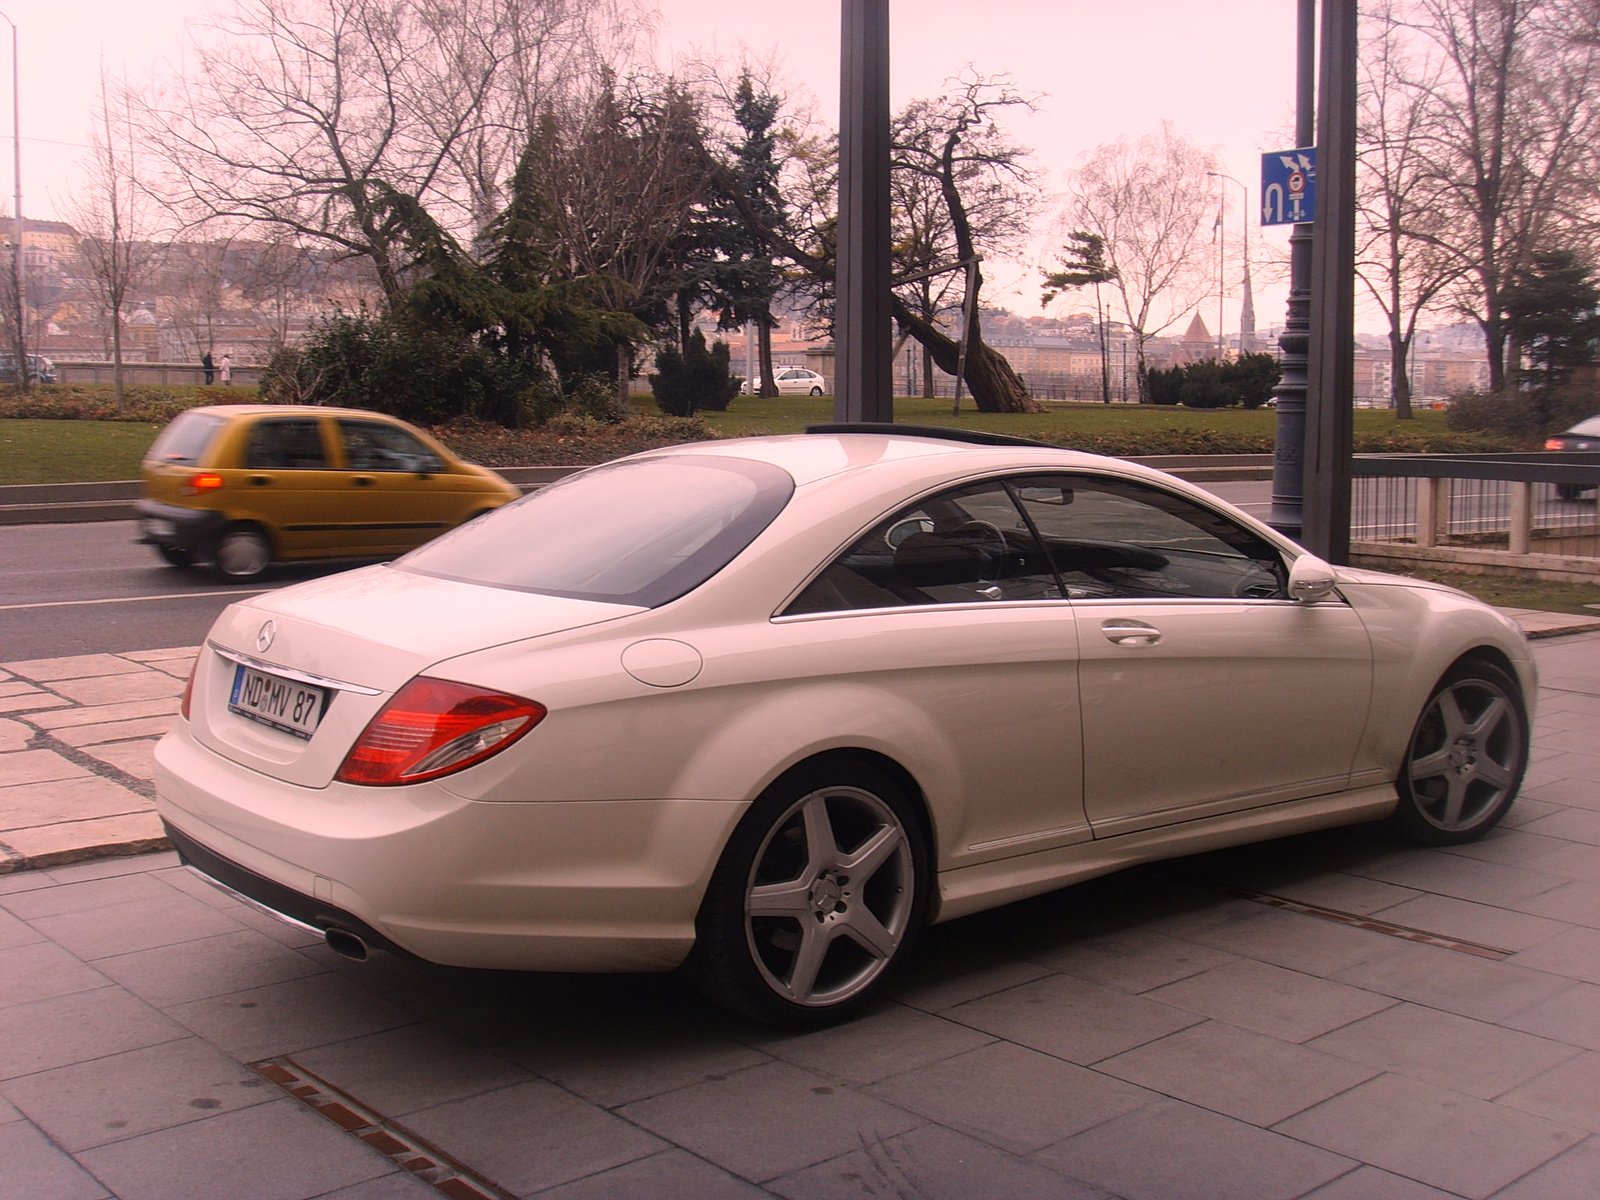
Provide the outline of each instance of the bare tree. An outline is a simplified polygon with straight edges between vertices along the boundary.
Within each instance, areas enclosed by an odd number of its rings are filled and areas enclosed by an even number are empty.
[[[497,189],[526,140],[528,108],[586,61],[596,13],[615,13],[622,2],[589,5],[581,0],[241,0],[235,13],[202,27],[193,50],[200,65],[162,90],[138,95],[141,135],[166,168],[161,198],[192,220],[237,219],[274,226],[369,263],[386,298],[392,300],[404,287],[404,222],[392,200],[403,196],[437,212],[442,223],[469,231],[497,206]]]
[[[125,103],[114,103],[102,70],[100,107],[95,116],[83,190],[68,203],[69,218],[80,234],[79,259],[86,284],[109,324],[115,403],[119,411],[124,405],[122,330],[124,308],[132,292],[150,277],[161,256],[161,243],[154,240],[155,214],[151,199],[138,183],[141,173],[136,158],[136,136]]]
[[[1450,206],[1449,220],[1461,232],[1450,242],[1463,270],[1456,304],[1484,330],[1492,390],[1504,388],[1508,376],[1502,293],[1510,279],[1530,265],[1536,252],[1559,244],[1593,221],[1594,147],[1600,123],[1595,94],[1600,82],[1600,46],[1592,0],[1417,0],[1409,9],[1408,25],[1434,46],[1440,70],[1425,94],[1437,117],[1427,142],[1436,182]]]
[[[1357,199],[1360,240],[1356,272],[1386,320],[1390,352],[1391,393],[1397,418],[1412,418],[1409,357],[1419,319],[1462,274],[1465,260],[1451,248],[1448,192],[1429,154],[1431,140],[1437,136],[1440,112],[1429,100],[1440,86],[1441,66],[1398,22],[1398,0],[1377,0],[1369,12],[1369,33],[1361,59]]]
[[[1072,226],[1101,239],[1109,281],[1134,337],[1140,400],[1146,400],[1147,341],[1193,308],[1207,292],[1210,244],[1206,239],[1212,199],[1206,173],[1217,169],[1215,157],[1192,144],[1164,123],[1160,133],[1133,140],[1126,138],[1097,147],[1072,177],[1065,220]]]
[[[900,329],[919,342],[942,371],[964,378],[980,411],[1041,412],[1009,362],[983,340],[979,315],[982,281],[981,257],[1017,247],[1027,235],[1030,219],[1038,205],[1037,175],[1028,162],[1029,151],[1011,141],[997,121],[1008,108],[1035,109],[1036,98],[1017,91],[1007,80],[970,73],[952,81],[952,89],[939,98],[911,102],[894,123],[892,156],[895,174],[904,177],[896,191],[912,205],[901,212],[901,231],[917,226],[914,257],[901,277],[966,264],[963,343],[941,331],[930,313],[916,309],[897,293],[893,307]],[[942,263],[924,264],[942,253],[952,256]]]

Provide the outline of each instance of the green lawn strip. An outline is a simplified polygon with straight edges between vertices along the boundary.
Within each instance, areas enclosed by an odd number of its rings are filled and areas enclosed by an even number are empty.
[[[1591,584],[1516,578],[1422,567],[1387,565],[1383,569],[1389,573],[1430,580],[1454,587],[1494,606],[1583,615],[1600,619],[1600,610],[1588,606],[1600,605],[1600,584]]]
[[[0,485],[133,480],[139,477],[140,461],[159,430],[160,424],[72,420],[0,420]]]

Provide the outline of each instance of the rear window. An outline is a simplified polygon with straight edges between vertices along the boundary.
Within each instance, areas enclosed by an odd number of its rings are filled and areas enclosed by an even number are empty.
[[[1581,436],[1600,436],[1600,415],[1583,421],[1566,431],[1569,434],[1575,434]]]
[[[752,460],[685,454],[631,461],[588,470],[484,516],[396,561],[397,568],[435,577],[572,598],[655,608],[690,591],[723,568],[769,524],[793,495],[793,478],[773,465]]]
[[[214,434],[228,419],[222,416],[191,411],[182,413],[172,420],[158,436],[145,456],[147,460],[183,465],[197,464]]]

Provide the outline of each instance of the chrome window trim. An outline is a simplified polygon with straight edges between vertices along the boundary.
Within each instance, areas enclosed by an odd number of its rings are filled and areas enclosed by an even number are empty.
[[[383,690],[337,680],[284,666],[224,648],[208,639],[206,646],[217,655],[232,662],[297,682],[368,696],[384,695]]]

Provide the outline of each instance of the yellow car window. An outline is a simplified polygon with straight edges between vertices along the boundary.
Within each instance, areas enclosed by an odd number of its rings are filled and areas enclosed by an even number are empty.
[[[437,470],[440,464],[431,451],[405,430],[382,423],[342,420],[338,422],[347,468],[352,470],[410,472]]]
[[[253,469],[326,469],[329,465],[327,461],[318,420],[314,418],[272,419],[259,421],[251,431],[246,454],[246,468]]]

